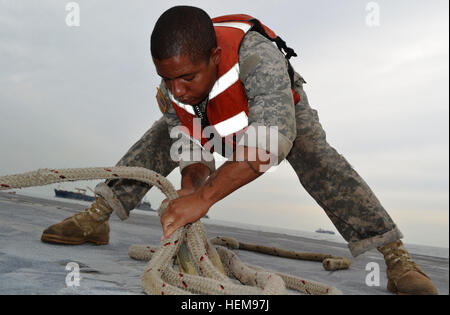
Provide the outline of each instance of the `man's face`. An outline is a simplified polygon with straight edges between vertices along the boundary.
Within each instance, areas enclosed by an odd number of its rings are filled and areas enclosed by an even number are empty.
[[[184,55],[171,57],[163,60],[153,59],[158,75],[160,75],[164,81],[166,86],[177,100],[183,103],[191,105],[196,105],[203,101],[209,94],[217,78],[217,67],[220,62],[220,56],[221,52],[220,48],[215,48],[212,53],[208,61],[201,61],[194,64],[189,57]]]

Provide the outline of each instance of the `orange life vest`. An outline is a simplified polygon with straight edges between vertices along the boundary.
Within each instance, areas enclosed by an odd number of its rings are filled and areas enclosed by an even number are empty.
[[[248,126],[248,106],[247,97],[242,83],[239,78],[239,47],[246,33],[250,31],[257,31],[269,39],[275,42],[280,50],[284,49],[288,59],[292,56],[296,56],[295,52],[286,46],[285,42],[275,35],[273,31],[249,15],[228,15],[212,19],[217,39],[217,45],[222,48],[221,62],[218,66],[218,78],[209,94],[209,100],[206,107],[206,113],[202,113],[194,106],[181,103],[169,92],[170,100],[180,121],[189,131],[191,139],[204,146],[211,137],[203,134],[203,129],[209,126],[213,127],[214,133],[222,138],[222,142],[235,146],[236,134],[245,132]],[[293,96],[295,105],[301,99],[292,87]],[[202,126],[194,126],[194,118],[202,118]],[[293,88],[293,70],[289,63],[289,73],[291,77],[291,83]],[[212,152],[215,148],[207,148]]]

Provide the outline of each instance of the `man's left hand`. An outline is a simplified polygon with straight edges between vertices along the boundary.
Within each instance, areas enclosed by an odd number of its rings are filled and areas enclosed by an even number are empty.
[[[161,240],[167,239],[171,234],[179,228],[185,226],[186,224],[193,223],[205,216],[209,210],[210,206],[205,200],[201,199],[197,193],[192,193],[170,201],[168,206],[161,218],[161,222],[163,230],[163,236]]]

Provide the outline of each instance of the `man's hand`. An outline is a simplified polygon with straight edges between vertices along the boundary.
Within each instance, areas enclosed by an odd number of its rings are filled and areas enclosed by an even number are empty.
[[[239,188],[254,180],[264,173],[259,170],[262,168],[266,169],[270,161],[268,152],[256,148],[238,147],[234,153],[233,161],[227,161],[206,180],[200,187],[196,186],[195,192],[184,196],[170,202],[165,212],[161,218],[161,222],[164,234],[162,240],[168,238],[174,231],[183,226],[190,223],[194,223],[207,214],[212,205],[221,200]],[[256,158],[254,161],[249,160],[249,156]],[[196,169],[192,168],[191,172]]]
[[[205,215],[209,209],[209,206],[206,210],[202,208],[205,214],[201,215],[201,211],[199,208],[189,213],[190,206],[192,202],[195,204],[203,204],[200,202],[189,199],[184,200],[183,198],[189,196],[193,196],[195,192],[204,182],[211,172],[208,167],[200,163],[193,164],[185,168],[182,173],[181,189],[177,191],[179,198],[170,202],[161,219],[164,234],[162,239],[169,237],[177,228],[196,221]],[[187,223],[179,225],[182,221]],[[169,202],[166,198],[163,202]]]
[[[207,202],[199,197],[198,193],[191,193],[183,196],[177,199],[170,201],[168,206],[161,218],[161,222],[163,230],[163,236],[161,240],[168,238],[171,234],[179,228],[185,226],[186,224],[193,223],[197,221],[207,214],[211,205]]]

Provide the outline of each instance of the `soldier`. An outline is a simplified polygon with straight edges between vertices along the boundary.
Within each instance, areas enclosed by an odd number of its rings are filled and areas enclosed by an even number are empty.
[[[226,16],[212,19],[202,9],[179,5],[168,10],[158,19],[151,37],[151,52],[156,69],[162,80],[156,97],[163,115],[137,143],[133,145],[117,165],[145,167],[166,176],[179,165],[182,176],[179,198],[171,201],[161,219],[165,239],[177,229],[206,215],[212,205],[263,174],[267,168],[286,160],[292,165],[302,185],[324,210],[346,241],[354,257],[376,247],[384,256],[387,265],[388,291],[401,294],[437,294],[437,290],[429,278],[413,260],[401,242],[402,234],[366,183],[342,156],[328,144],[316,111],[310,107],[303,86],[306,82],[291,66],[288,59],[296,54],[275,33],[255,19],[245,15]],[[42,241],[67,244],[80,244],[84,243],[107,244],[109,240],[109,216],[114,211],[125,220],[152,186],[140,182],[120,179],[107,181],[96,186],[97,199],[88,209],[44,230]],[[176,141],[183,146],[181,155],[174,154],[173,147],[177,142],[169,136],[180,124],[182,137]],[[212,151],[222,153],[230,159],[216,170]],[[276,130],[276,145],[268,145],[267,137]],[[231,148],[228,155],[223,153],[224,148]],[[251,133],[252,128],[263,132]]]

